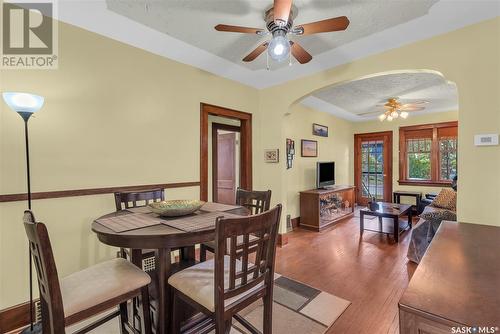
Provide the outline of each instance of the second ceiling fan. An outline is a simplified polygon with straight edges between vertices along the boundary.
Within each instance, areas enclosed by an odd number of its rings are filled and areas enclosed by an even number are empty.
[[[349,24],[349,19],[345,16],[337,17],[311,23],[293,26],[293,21],[296,16],[292,7],[292,0],[274,0],[274,6],[265,12],[265,18],[267,30],[262,29],[220,24],[214,27],[218,31],[256,34],[262,36],[272,34],[272,39],[263,43],[243,58],[244,63],[252,61],[265,51],[267,50],[269,55],[273,60],[282,61],[290,57],[290,51],[300,64],[306,64],[313,58],[307,51],[296,42],[289,40],[288,36],[289,34],[298,36],[303,35],[312,35],[312,34],[345,30]]]

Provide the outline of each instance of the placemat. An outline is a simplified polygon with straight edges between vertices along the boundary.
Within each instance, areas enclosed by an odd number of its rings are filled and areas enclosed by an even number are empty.
[[[163,218],[162,223],[171,227],[187,232],[211,228],[215,228],[216,218],[222,216],[226,218],[240,218],[243,216],[228,213],[226,212],[209,212],[207,213],[200,213],[187,216],[179,218]]]
[[[129,208],[125,210],[135,213],[142,213],[147,214],[152,213],[152,210],[147,206],[138,206],[140,207]]]
[[[96,222],[118,233],[142,228],[161,224],[163,220],[159,218],[152,215],[141,213],[132,213],[123,215],[100,219],[96,220]]]
[[[208,202],[202,206],[200,210],[208,212],[222,212],[231,210],[241,208],[241,206],[235,205],[230,205],[219,203],[212,202]]]

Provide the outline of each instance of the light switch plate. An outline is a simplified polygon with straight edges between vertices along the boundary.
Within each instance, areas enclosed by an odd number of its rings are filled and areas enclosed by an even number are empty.
[[[474,138],[474,144],[477,146],[492,146],[499,145],[499,135],[497,134],[481,134],[479,135],[475,135]]]

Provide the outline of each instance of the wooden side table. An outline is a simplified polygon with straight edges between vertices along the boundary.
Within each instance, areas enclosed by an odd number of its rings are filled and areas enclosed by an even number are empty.
[[[407,191],[394,191],[393,194],[393,202],[399,204],[401,203],[401,197],[414,197],[415,199],[415,204],[413,207],[413,211],[416,213],[422,199],[422,194],[421,192]]]

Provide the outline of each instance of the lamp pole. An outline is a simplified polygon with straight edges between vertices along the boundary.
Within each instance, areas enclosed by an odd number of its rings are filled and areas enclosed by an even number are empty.
[[[4,101],[8,104],[8,106],[20,115],[24,122],[25,141],[26,161],[28,207],[30,211],[32,208],[31,201],[32,197],[31,192],[30,164],[29,147],[29,139],[28,122],[33,113],[39,110],[42,106],[44,102],[44,98],[33,94],[13,92],[7,92],[3,94]],[[26,328],[21,332],[24,334],[37,334],[42,333],[42,327],[41,323],[34,323],[33,291],[33,286],[32,282],[33,278],[32,261],[32,254],[31,247],[28,243],[29,257],[29,282],[30,326]]]
[[[33,288],[32,279],[33,275],[32,264],[32,253],[30,245],[28,243],[29,255],[29,295],[30,317],[30,326],[24,330],[23,330],[22,334],[38,333],[42,333],[41,324],[34,324],[34,320],[33,295]],[[20,112],[19,115],[23,118],[24,122],[25,142],[26,160],[27,182],[27,186],[28,208],[30,210],[32,209],[31,202],[31,194],[30,171],[29,141],[28,121],[32,113]]]

